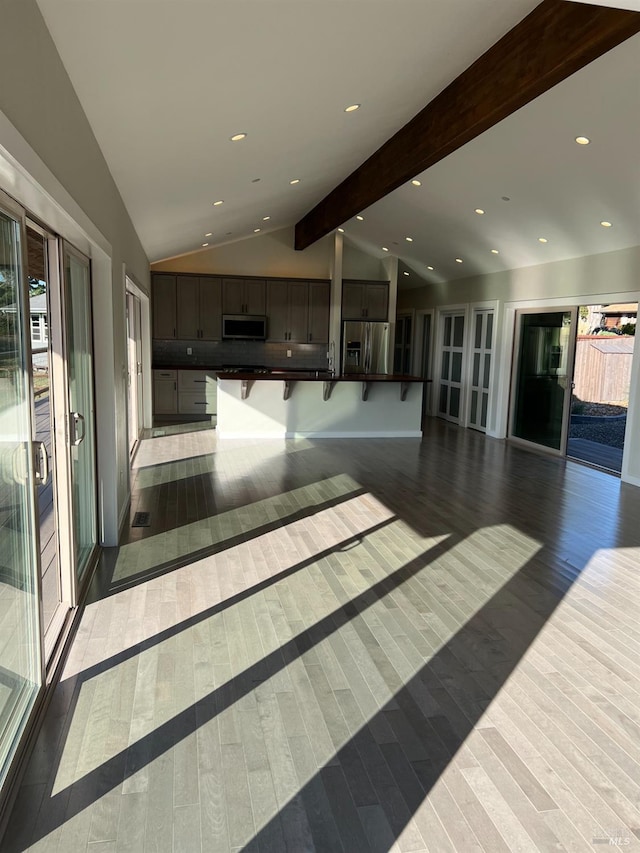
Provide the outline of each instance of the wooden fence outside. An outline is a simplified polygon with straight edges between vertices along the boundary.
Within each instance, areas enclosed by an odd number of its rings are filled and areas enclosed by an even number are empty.
[[[578,399],[586,402],[609,403],[628,403],[631,374],[631,369],[635,337],[631,336],[603,337],[599,336],[578,336],[576,344],[576,354],[574,376],[574,394]]]

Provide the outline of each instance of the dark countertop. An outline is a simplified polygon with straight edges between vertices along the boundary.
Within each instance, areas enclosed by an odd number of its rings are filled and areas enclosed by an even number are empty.
[[[268,381],[302,381],[391,382],[405,382],[418,383],[431,381],[414,376],[402,374],[350,374],[334,375],[325,370],[312,370],[301,368],[288,369],[270,368],[271,373],[239,372],[222,371],[219,367],[213,367],[205,365],[182,365],[170,364],[162,365],[154,364],[152,370],[194,370],[215,373],[217,378],[237,380]]]
[[[267,374],[243,373],[231,373],[219,372],[216,376],[221,379],[263,381],[307,381],[374,382],[403,382],[420,383],[428,381],[418,377],[401,374],[382,375],[378,374],[359,374],[333,375],[325,371],[278,371]]]

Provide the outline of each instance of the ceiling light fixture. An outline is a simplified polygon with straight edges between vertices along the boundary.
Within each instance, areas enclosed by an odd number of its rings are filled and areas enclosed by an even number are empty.
[[[206,237],[211,237],[213,233],[214,232],[209,232],[204,235]]]
[[[301,180],[297,178],[295,179],[290,180],[290,185],[295,185],[299,183],[300,181]]]
[[[476,208],[474,212],[479,215],[484,215],[485,213],[484,209]]]
[[[463,262],[464,261],[460,258],[457,258],[455,259],[456,263],[462,264]]]
[[[242,132],[234,134],[230,137],[230,141],[234,141],[234,142],[243,140],[247,137],[247,133],[243,132]]]
[[[422,184],[421,180],[415,179],[411,181],[411,182],[413,186],[420,187]]]
[[[511,200],[510,197],[504,196],[502,196],[501,199],[506,202],[509,202]]]
[[[590,139],[584,136],[579,136],[575,138],[575,142],[580,145],[586,145],[590,144]]]
[[[250,182],[255,183],[260,182],[261,178],[257,177],[259,178],[255,178]]]
[[[409,236],[406,236],[405,239],[408,242],[413,242],[413,238]]]
[[[428,265],[427,268],[427,270],[432,271],[434,271],[434,267],[430,265]]]
[[[202,247],[206,247],[210,244],[207,242],[206,242],[202,244]]]
[[[402,273],[406,276],[408,276],[411,274],[407,271],[405,271]]]
[[[603,227],[608,228],[612,227],[612,223],[607,221],[601,221],[600,224]]]
[[[541,237],[537,239],[539,242],[544,244],[548,242],[547,238]]]
[[[262,219],[262,221],[266,221],[270,220],[270,216],[264,216]]]
[[[261,229],[260,228],[256,228],[255,230],[254,228],[254,233],[257,233],[261,231]]]
[[[337,229],[339,233],[344,233],[344,228],[339,227],[338,229]]]
[[[214,202],[213,201],[213,206],[219,206],[223,204],[225,202],[222,200],[218,200]]]
[[[389,251],[388,247],[384,247],[383,245],[382,250],[382,251],[387,252]]]
[[[359,221],[364,221],[364,217],[360,215],[357,215],[356,218]]]
[[[344,110],[347,113],[353,112],[359,109],[361,105],[361,104],[357,103],[346,107]]]
[[[497,255],[498,253],[499,255],[499,250],[495,249],[492,249],[491,252],[492,253]]]

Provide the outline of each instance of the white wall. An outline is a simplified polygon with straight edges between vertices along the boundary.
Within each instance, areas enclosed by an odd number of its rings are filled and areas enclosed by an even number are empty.
[[[102,526],[105,543],[116,544],[118,521],[128,499],[127,473],[129,464],[126,419],[126,331],[124,325],[124,290],[123,264],[144,291],[149,289],[148,261],[118,191],[37,6],[36,0],[0,0],[0,20],[2,24],[2,84],[0,88],[0,187],[48,225],[92,258],[95,314],[101,319],[95,325],[99,490],[103,509]]]
[[[373,256],[358,247],[345,238],[344,240],[343,259],[343,278],[347,280],[351,279],[374,280],[386,280],[385,270],[381,259]]]
[[[629,301],[635,301],[640,285],[640,245],[629,249],[544,264],[453,281],[434,284],[421,288],[399,291],[398,308],[428,308],[448,304],[458,304],[498,299],[504,302],[563,297],[569,298],[572,304],[588,304],[594,295],[629,293]]]
[[[218,379],[217,422],[218,435],[222,439],[245,438],[322,437],[404,437],[421,438],[422,383],[409,384],[405,401],[400,400],[401,384],[393,382],[370,382],[367,401],[361,399],[361,382],[349,381],[334,382],[329,400],[323,400],[323,381],[291,381],[289,399],[283,400],[283,384],[276,380],[258,380],[251,382],[247,399],[241,399],[241,380]]]
[[[613,302],[637,302],[640,298],[640,246],[617,251],[517,269],[445,283],[440,283],[413,290],[400,291],[398,295],[398,310],[438,308],[450,305],[469,306],[484,301],[495,301],[498,312],[495,348],[498,360],[491,411],[495,414],[495,435],[502,438],[506,432],[510,370],[516,309],[528,307],[556,307]],[[640,347],[635,347],[632,374],[622,479],[640,486]]]
[[[157,271],[280,277],[305,277],[319,279],[329,279],[331,275],[331,264],[333,249],[333,234],[328,235],[303,251],[295,251],[294,246],[294,228],[285,228],[243,240],[153,263],[150,269]]]

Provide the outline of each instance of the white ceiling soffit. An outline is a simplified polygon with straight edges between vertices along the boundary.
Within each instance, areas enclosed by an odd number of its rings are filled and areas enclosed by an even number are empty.
[[[636,11],[640,11],[640,0],[569,0],[569,2],[577,2],[613,8]]]
[[[256,228],[276,229],[293,224],[477,58],[537,6],[538,0],[283,0],[126,0],[90,0],[37,0],[48,27],[150,260],[252,236]],[[247,132],[247,139],[233,144],[228,138],[236,132]],[[345,106],[362,103],[360,110],[346,114]]]

